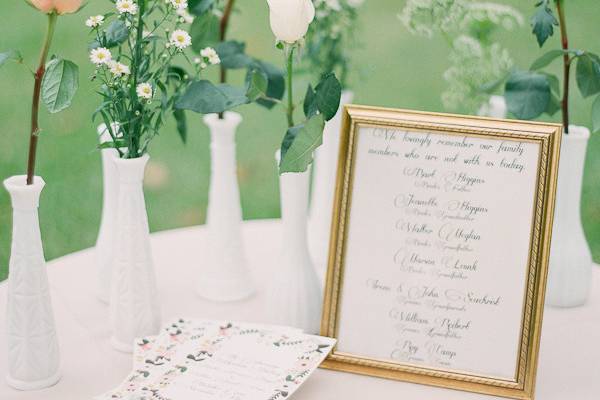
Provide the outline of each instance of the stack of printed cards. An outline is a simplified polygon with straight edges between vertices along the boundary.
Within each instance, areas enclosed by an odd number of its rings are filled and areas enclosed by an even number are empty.
[[[322,362],[335,344],[334,339],[308,335],[292,328],[231,322],[179,319],[167,325],[157,337],[139,339],[135,346],[133,371],[121,385],[109,392],[95,398],[95,400],[273,400],[288,398]]]

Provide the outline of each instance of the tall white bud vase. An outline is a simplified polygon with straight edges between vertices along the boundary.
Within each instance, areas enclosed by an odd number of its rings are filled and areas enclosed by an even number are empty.
[[[7,320],[8,370],[7,383],[12,387],[19,390],[39,390],[56,384],[60,380],[59,363],[59,350],[52,308],[38,217],[39,198],[45,184],[41,177],[34,177],[34,185],[26,185],[26,176],[14,176],[3,182],[11,197],[13,210],[13,235],[9,267]]]
[[[118,210],[116,235],[117,239],[113,263],[110,304],[110,323],[113,335],[111,341],[114,348],[123,352],[132,352],[135,338],[156,335],[160,329],[160,314],[156,281],[149,238],[149,229],[143,189],[144,170],[149,159],[145,154],[142,158],[128,159],[115,159],[115,163],[119,178]]]
[[[112,273],[112,266],[116,236],[118,192],[119,183],[117,169],[114,161],[119,158],[118,151],[112,148],[101,149],[103,180],[103,201],[100,227],[95,248],[96,257],[97,279],[97,295],[100,301],[108,304],[110,296],[110,285]],[[101,144],[111,142],[112,139],[105,125],[103,124],[98,127],[98,132]]]
[[[322,299],[321,285],[309,253],[307,238],[307,218],[310,175],[306,173],[287,173],[280,176],[280,187],[282,222],[282,247],[278,263],[279,267],[271,285],[268,298],[268,306],[272,323],[303,329],[306,333],[315,334],[319,332],[321,315]]]
[[[568,134],[563,135],[561,151],[554,222],[546,297],[547,304],[558,307],[573,307],[582,305],[587,301],[590,289],[593,265],[591,251],[584,234],[581,216],[581,201],[582,183],[587,146],[590,136],[590,132],[587,128],[578,126],[570,126]]]
[[[479,110],[477,115],[494,118],[499,118],[501,119],[506,118],[508,111],[506,101],[504,97],[505,96],[491,95],[487,103],[483,104]]]
[[[315,152],[315,159],[312,167],[313,175],[313,187],[311,198],[309,229],[309,244],[312,256],[319,276],[323,280],[326,273],[331,224],[332,220],[335,189],[336,173],[339,150],[343,105],[351,103],[355,94],[351,91],[342,91],[341,106],[335,117],[326,124],[323,137],[323,144]]]
[[[237,176],[236,146],[235,142],[236,130],[242,119],[241,115],[233,112],[226,112],[223,119],[219,119],[217,114],[206,115],[203,120],[210,130],[211,140],[211,174],[208,210],[207,215],[208,237],[207,258],[201,262],[197,290],[201,297],[215,301],[237,301],[251,296],[255,291],[251,275],[247,267],[241,233],[242,214]]]

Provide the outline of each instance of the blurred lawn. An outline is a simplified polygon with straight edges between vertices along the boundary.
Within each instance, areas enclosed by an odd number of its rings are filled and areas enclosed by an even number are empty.
[[[88,78],[93,69],[87,59],[86,16],[108,10],[109,1],[94,0],[81,14],[60,18],[53,50],[81,66],[81,86],[73,107],[51,118],[44,112],[41,119],[43,129],[37,172],[45,178],[47,185],[42,197],[40,215],[46,258],[50,259],[94,245],[101,212],[101,182],[99,153],[95,149],[96,141],[95,128],[90,116],[99,101]],[[354,49],[354,57],[360,70],[353,78],[356,103],[437,111],[443,111],[439,95],[445,86],[441,76],[447,65],[447,49],[443,40],[429,40],[409,35],[395,17],[404,2],[395,0],[367,0],[362,11],[363,46]],[[204,223],[207,205],[209,168],[208,135],[199,115],[189,114],[191,129],[186,147],[179,141],[171,122],[151,148],[152,161],[146,192],[151,229],[155,231]],[[242,203],[246,220],[279,216],[277,177],[273,155],[286,127],[280,109],[270,112],[248,105],[240,110],[245,119],[238,136],[238,156]],[[0,120],[3,124],[0,139],[0,179],[24,172],[26,155],[29,109],[32,81],[23,69],[13,64],[0,69]],[[38,47],[45,28],[45,17],[35,13],[21,1],[5,1],[0,19],[0,49],[20,49],[31,64],[37,59]],[[245,0],[239,2],[240,14],[234,17],[231,37],[247,40],[249,53],[276,62],[281,61],[269,28],[266,0]],[[596,260],[600,260],[600,162],[596,155],[600,149],[600,138],[593,136],[588,156],[584,190],[583,220]],[[600,7],[598,0],[579,0],[567,10],[572,46],[600,52],[600,28],[597,23]],[[526,67],[541,53],[527,26],[518,31],[503,34],[502,40],[511,50],[519,65]],[[11,210],[8,194],[2,189],[0,193],[0,281],[6,276],[10,244]],[[574,123],[589,126],[591,101],[582,99],[574,90],[572,109]],[[496,0],[515,6],[527,16],[531,14],[534,1]],[[554,37],[547,46],[558,46],[558,38]]]

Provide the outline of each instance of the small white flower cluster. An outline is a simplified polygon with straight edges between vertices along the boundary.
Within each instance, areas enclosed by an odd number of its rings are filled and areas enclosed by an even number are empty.
[[[90,61],[98,67],[104,66],[108,67],[113,76],[119,78],[130,74],[130,67],[117,61],[113,60],[111,52],[106,48],[100,47],[91,50],[90,55]]]
[[[138,10],[138,7],[136,3],[132,0],[117,0],[115,6],[116,4],[117,11],[121,14],[129,14],[133,15],[137,14]]]
[[[104,22],[105,17],[102,15],[95,15],[97,16],[92,16],[87,19],[85,23],[87,27],[92,28],[96,28],[102,25]]]
[[[167,4],[169,4],[173,7],[178,10],[186,10],[188,7],[188,1],[186,0],[165,0],[166,5]]]
[[[343,10],[342,4],[346,4],[349,8],[359,8],[363,4],[365,0],[314,0],[314,4],[317,11],[317,18],[323,18],[328,16],[333,12],[339,12]]]
[[[169,45],[176,47],[178,50],[182,50],[190,46],[192,43],[191,37],[187,31],[180,29],[176,29],[178,30],[173,31],[170,37]]]
[[[221,63],[220,57],[219,56],[215,49],[210,47],[205,47],[207,48],[202,49],[200,53],[200,57],[194,58],[194,62],[200,66],[203,69],[207,68],[209,64],[212,65],[217,65]]]

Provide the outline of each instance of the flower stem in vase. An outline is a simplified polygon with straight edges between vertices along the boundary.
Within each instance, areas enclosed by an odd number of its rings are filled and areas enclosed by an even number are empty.
[[[568,52],[569,46],[564,8],[564,0],[557,0],[556,5],[559,18],[562,48],[566,51],[563,56],[564,70],[563,87],[562,112],[564,131],[567,135],[569,132],[569,103],[570,77],[571,57]]]
[[[288,96],[287,117],[288,127],[290,128],[294,126],[294,120],[293,116],[294,112],[293,93],[293,61],[294,47],[290,46],[286,48],[287,66],[287,90]]]
[[[39,65],[37,70],[34,75],[35,82],[33,94],[31,118],[31,127],[27,170],[27,185],[32,185],[34,179],[37,148],[39,134],[40,130],[38,121],[39,117],[39,106],[41,93],[42,83],[45,72],[45,66],[50,47],[55,30],[56,22],[58,16],[54,11],[48,15],[48,25],[46,34],[40,56]]]

